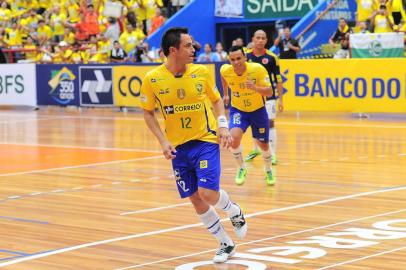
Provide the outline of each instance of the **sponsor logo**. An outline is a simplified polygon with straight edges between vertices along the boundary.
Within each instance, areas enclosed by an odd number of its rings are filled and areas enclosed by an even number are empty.
[[[174,114],[174,106],[170,105],[172,106],[164,106],[164,110],[166,114]]]
[[[367,98],[372,98],[377,99],[384,98],[397,99],[401,97],[402,93],[402,83],[400,79],[396,77],[388,78],[384,79],[380,78],[368,78],[358,77],[354,78],[348,77],[335,77],[324,78],[312,77],[307,74],[295,74],[294,79],[295,91],[295,95],[299,97],[328,97],[356,98],[360,99]]]
[[[207,182],[207,179],[205,178],[200,178],[199,181],[205,183]]]
[[[112,77],[112,71],[111,67],[80,67],[81,93],[81,105],[113,105]]]
[[[206,160],[201,160],[200,163],[200,169],[203,169],[208,168],[208,161]]]
[[[392,241],[406,238],[406,219],[397,219],[378,221],[367,227],[352,227],[334,231],[321,235],[313,235],[301,238],[278,245],[263,241],[260,248],[256,247],[248,249],[243,252],[236,253],[230,263],[241,266],[248,266],[243,269],[250,269],[263,270],[273,268],[273,264],[277,263],[286,267],[295,265],[294,269],[304,269],[306,264],[314,262],[329,264],[334,256],[338,252],[344,252],[350,255],[352,250],[361,250],[358,252],[364,252],[369,248],[382,248],[387,245]],[[197,261],[177,266],[174,270],[189,270],[196,269],[201,267],[216,264],[211,261]],[[311,254],[311,256],[303,257],[303,252]]]
[[[203,90],[203,85],[200,83],[196,84],[195,86],[198,93],[199,94],[201,94]]]
[[[160,89],[158,94],[160,95],[169,94],[169,88],[165,88],[167,89]]]
[[[173,105],[165,106],[163,107],[166,114],[170,114],[185,113],[191,112],[202,111],[204,108],[202,103],[193,103],[191,104]]]
[[[177,97],[180,99],[184,99],[186,95],[185,90],[182,88],[178,89],[177,90]]]
[[[143,95],[140,96],[140,101],[144,103],[146,103],[148,99],[147,100],[147,96]]]
[[[238,97],[240,97],[240,93],[238,92],[233,92],[233,96]]]
[[[119,79],[118,84],[118,89],[120,94],[124,97],[126,97],[129,92],[131,96],[136,97],[140,96],[141,87],[142,83],[141,79],[139,77],[135,76],[128,78],[128,81],[126,76],[123,76]]]
[[[282,79],[282,83],[285,87],[286,84],[285,84],[288,80],[288,76],[287,78],[289,71],[288,69],[286,70],[281,74]],[[288,91],[284,86],[283,89],[283,95],[287,93]]]
[[[181,180],[180,171],[178,169],[174,169],[173,173],[174,171],[175,180],[177,181]]]
[[[76,78],[72,71],[65,67],[60,70],[51,70],[51,80],[48,81],[48,85],[51,87],[51,91],[49,93],[56,102],[61,105],[66,105],[75,99],[74,94],[75,89],[74,85],[74,81]]]

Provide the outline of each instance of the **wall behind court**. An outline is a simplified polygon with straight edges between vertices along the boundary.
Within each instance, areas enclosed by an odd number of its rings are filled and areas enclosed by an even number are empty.
[[[352,59],[346,60],[321,59],[317,60],[279,60],[284,84],[284,103],[286,111],[366,112],[406,113],[406,59]],[[157,65],[61,65],[7,64],[0,66],[0,105],[25,105],[34,106],[38,105],[79,106],[112,106],[139,107],[139,99],[141,82],[146,73]],[[223,63],[206,64],[212,76],[216,78],[216,84],[222,94],[219,70]]]

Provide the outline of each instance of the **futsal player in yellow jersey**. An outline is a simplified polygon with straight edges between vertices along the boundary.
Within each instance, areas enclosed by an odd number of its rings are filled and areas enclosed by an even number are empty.
[[[224,105],[214,82],[205,66],[192,64],[195,50],[192,45],[192,40],[186,28],[171,28],[166,31],[162,38],[161,48],[167,58],[166,62],[148,73],[143,79],[140,98],[146,124],[161,144],[164,156],[171,160],[178,190],[182,199],[188,196],[203,223],[219,242],[220,246],[213,259],[216,263],[225,262],[235,251],[235,245],[222,226],[215,208],[226,211],[238,237],[243,239],[247,230],[247,225],[240,207],[231,201],[227,193],[220,188],[220,177],[221,171],[219,141],[223,146],[228,147],[232,141],[224,111]],[[165,135],[161,129],[155,115],[155,108],[157,104],[160,109],[165,123]],[[212,112],[211,106],[218,117],[217,122]]]
[[[271,165],[271,153],[269,145],[269,124],[268,115],[265,106],[265,96],[272,96],[273,91],[267,70],[259,63],[248,62],[242,46],[234,46],[230,49],[229,56],[231,65],[225,63],[220,70],[224,95],[224,103],[229,104],[228,87],[231,91],[230,131],[233,138],[232,147],[232,153],[239,167],[237,175],[235,179],[237,185],[242,185],[245,181],[247,171],[244,160],[242,156],[242,148],[240,144],[243,135],[248,127],[251,126],[252,134],[261,150],[265,164],[266,174],[265,180],[268,185],[274,185],[275,181],[275,177],[272,172]]]

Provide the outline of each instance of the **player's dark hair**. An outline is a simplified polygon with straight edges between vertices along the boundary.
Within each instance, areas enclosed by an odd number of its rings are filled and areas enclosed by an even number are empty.
[[[242,46],[232,46],[229,51],[229,53],[234,52],[240,50],[244,56],[245,54],[244,50]]]
[[[174,47],[178,49],[181,41],[181,34],[188,34],[188,30],[187,28],[179,27],[174,27],[167,30],[162,37],[161,43],[161,47],[163,50],[165,56],[168,56],[170,47]]]

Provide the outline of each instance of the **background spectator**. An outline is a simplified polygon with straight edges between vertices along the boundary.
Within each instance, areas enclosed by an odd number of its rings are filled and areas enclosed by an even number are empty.
[[[204,52],[202,53],[198,56],[197,62],[211,62],[220,61],[218,55],[212,52],[212,46],[209,44],[205,44],[204,48]]]
[[[227,61],[228,59],[228,55],[226,51],[225,52],[223,46],[221,42],[217,42],[216,45],[216,53],[215,51],[216,56],[219,60],[217,61]]]
[[[111,62],[122,62],[126,61],[127,57],[127,54],[125,50],[124,51],[119,42],[120,41],[114,41],[112,50],[110,52],[110,58]]]
[[[372,26],[374,30],[374,33],[378,33],[393,32],[394,21],[392,15],[390,15],[386,8],[386,5],[380,5],[378,13],[373,16],[372,21]]]
[[[282,34],[282,30],[278,32],[278,37],[274,40],[274,45],[279,48],[280,56],[281,59],[295,59],[297,58],[297,54],[301,49],[297,40],[291,37],[291,32],[289,27],[285,27]]]
[[[329,42],[333,47],[337,44],[341,44],[340,43],[343,38],[345,38],[346,34],[350,33],[350,28],[344,18],[340,18],[338,27],[336,31],[333,35],[329,40]]]

